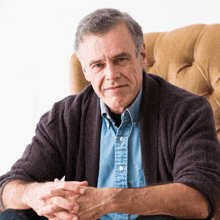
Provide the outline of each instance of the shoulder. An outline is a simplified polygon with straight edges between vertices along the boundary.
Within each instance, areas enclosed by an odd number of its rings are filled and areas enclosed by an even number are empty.
[[[52,111],[57,112],[57,111],[64,114],[67,114],[71,112],[74,113],[74,112],[76,113],[81,111],[85,108],[90,104],[93,104],[93,102],[97,102],[98,98],[91,85],[90,85],[80,92],[80,93],[68,96],[61,100],[55,103],[54,104],[51,110]]]
[[[93,98],[97,98],[97,96],[94,91],[91,85],[88,85],[86,88],[79,93],[65,97],[65,98],[55,103],[55,105],[58,105],[62,107],[69,108],[73,107],[75,105],[83,105],[85,104]]]
[[[142,96],[145,96],[144,102],[145,102],[142,106],[146,107],[146,102],[150,103],[149,106],[152,106],[155,102],[157,106],[158,117],[160,123],[169,125],[170,128],[174,128],[176,124],[177,125],[186,125],[190,126],[190,123],[198,122],[202,124],[207,121],[207,122],[211,127],[214,125],[214,121],[213,112],[210,104],[204,97],[191,93],[172,84],[160,77],[155,75],[147,74],[145,82],[145,87],[151,87],[151,91],[147,88]]]
[[[163,104],[163,103],[167,106],[171,105],[173,107],[177,105],[187,105],[187,103],[191,103],[193,105],[191,106],[200,105],[204,105],[209,108],[211,107],[209,103],[204,97],[194,94],[176,86],[167,81],[161,77],[156,75],[151,74],[147,74],[147,78],[150,79],[149,78],[156,82],[157,86],[158,85],[157,89],[155,86],[154,88],[158,90],[157,91],[158,94],[159,92],[160,99],[160,103]]]
[[[60,127],[61,124],[67,124],[74,121],[79,121],[82,115],[85,114],[85,109],[90,105],[94,105],[96,104],[93,104],[98,102],[98,97],[94,91],[91,85],[89,85],[81,92],[77,94],[66,97],[63,99],[55,103],[54,104],[51,109],[42,116],[38,125],[42,124],[46,126]],[[95,112],[95,107],[94,110]]]

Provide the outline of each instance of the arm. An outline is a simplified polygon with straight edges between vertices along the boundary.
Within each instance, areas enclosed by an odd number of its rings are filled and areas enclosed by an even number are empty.
[[[81,186],[87,186],[88,182],[63,182],[59,181],[42,183],[36,183],[38,182],[30,183],[19,180],[15,180],[6,184],[3,190],[2,197],[2,201],[6,209],[29,209],[31,208],[37,212],[40,209],[46,206],[51,204],[50,200],[54,197],[58,198],[62,198],[62,203],[58,204],[51,210],[50,214],[44,216],[50,218],[56,216],[61,216],[62,218],[75,217],[74,212],[74,208],[78,204],[71,202],[66,198],[75,196],[77,193],[84,194],[84,189],[83,192]],[[63,212],[63,204],[65,204],[65,208],[69,208],[73,212],[71,213]]]
[[[107,188],[99,189],[90,187],[86,188],[86,191],[84,195],[77,195],[71,200],[79,205],[79,209],[76,213],[79,219],[88,220],[86,219],[94,220],[108,213],[118,212],[127,214],[140,215],[169,215],[178,218],[206,218],[209,214],[207,202],[200,192],[186,185],[178,183],[173,183],[169,184],[161,185],[156,186],[132,189],[120,188],[121,189],[113,188]],[[38,211],[42,215],[50,214],[51,205],[49,205]],[[57,205],[60,201],[57,199],[52,201],[53,205]]]
[[[180,111],[177,109],[172,110],[179,113],[179,120],[185,118],[190,117],[190,120],[186,120],[182,127],[175,129],[175,126],[179,126],[183,123],[176,123],[175,117],[171,114],[170,118],[173,118],[170,134],[175,130],[177,134],[172,137],[172,145],[171,152],[175,159],[170,171],[172,172],[175,183],[160,185],[136,189],[119,189],[107,188],[103,189],[87,188],[85,196],[80,196],[72,200],[79,204],[79,211],[76,213],[80,219],[96,219],[108,213],[119,212],[128,214],[149,215],[168,215],[185,218],[205,218],[214,212],[214,204],[216,188],[219,184],[219,144],[217,144],[212,120],[208,120],[211,118],[211,110],[199,100],[188,103],[196,106],[192,111],[187,111],[193,107],[187,106]],[[49,212],[46,206],[45,208],[40,210],[41,214]],[[200,105],[198,107],[194,104],[198,101]],[[190,112],[193,112],[192,118]],[[190,115],[185,117],[186,113]],[[52,202],[56,204],[57,200]],[[169,149],[165,146],[166,151]]]
[[[34,190],[43,185],[33,181],[41,182],[52,181],[57,177],[61,179],[61,178],[66,175],[65,168],[67,162],[65,159],[66,151],[65,134],[64,123],[61,113],[64,105],[60,102],[49,112],[42,116],[36,128],[36,134],[32,140],[31,144],[27,146],[22,156],[12,167],[11,171],[0,177],[0,206],[4,211],[4,208],[26,209],[33,208],[36,212],[39,207],[33,204],[29,204],[26,202],[31,202],[42,203],[42,201],[37,200],[37,195],[40,195]],[[25,196],[27,191],[32,197],[27,201],[23,199],[30,197]],[[45,183],[46,187],[55,183]],[[73,170],[75,165],[73,162],[72,164]],[[75,155],[73,152],[72,159]]]
[[[8,208],[15,209],[27,209],[32,208],[26,204],[25,203],[23,200],[23,195],[26,187],[32,184],[29,184],[23,181],[19,180],[15,180],[6,184],[3,190],[2,195],[2,201],[5,209],[10,209]]]
[[[116,196],[115,205],[117,212],[123,212],[131,214],[146,215],[168,215],[173,216],[177,218],[207,218],[209,213],[208,209],[208,205],[205,199],[200,192],[190,187],[183,184],[177,183],[170,183],[172,184],[159,185],[145,188],[135,189],[122,189],[120,193]]]

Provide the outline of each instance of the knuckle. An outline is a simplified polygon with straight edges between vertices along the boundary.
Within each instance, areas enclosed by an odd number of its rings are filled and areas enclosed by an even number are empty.
[[[50,206],[48,209],[49,214],[50,213],[53,213],[55,210],[53,206]]]
[[[59,202],[59,201],[58,197],[53,197],[51,200],[54,204],[58,204]]]
[[[65,188],[68,187],[69,183],[65,181],[63,181],[61,185],[64,189]]]
[[[48,197],[50,197],[50,198],[54,196],[54,190],[52,189],[48,190],[47,193]]]
[[[52,214],[58,211],[58,207],[56,205],[52,204],[49,208],[49,213],[53,213]]]
[[[66,208],[69,210],[73,210],[74,208],[74,204],[70,203],[68,203],[67,205],[66,203]]]
[[[68,203],[66,205],[66,209],[71,210],[69,211],[75,213],[77,211],[76,206],[77,208],[76,203],[68,201]]]
[[[81,186],[77,185],[73,188],[75,188],[75,192],[78,193],[80,191],[80,187]]]
[[[71,191],[70,191],[63,192],[66,194],[64,196],[67,198],[71,198],[75,196],[77,194],[75,192]]]

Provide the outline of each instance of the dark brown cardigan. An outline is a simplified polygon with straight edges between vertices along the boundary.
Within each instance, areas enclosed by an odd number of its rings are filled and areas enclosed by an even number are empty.
[[[211,108],[207,100],[171,85],[163,79],[157,76],[143,73],[143,92],[140,110],[140,136],[143,166],[147,186],[158,184],[177,182],[186,184],[199,190],[206,198],[210,205],[210,218],[214,213],[217,191],[220,181],[220,147],[215,130],[213,116]],[[47,181],[52,181],[56,178],[62,178],[64,175],[66,181],[76,180],[79,181],[87,180],[90,186],[96,187],[98,178],[101,120],[99,99],[93,90],[91,84],[80,93],[76,95],[70,96],[61,101],[54,104],[53,109],[42,116],[36,130],[36,135],[33,139],[32,143],[28,145],[22,157],[15,163],[10,172],[0,177],[0,186],[4,187],[4,184],[13,179],[19,179],[42,182]]]

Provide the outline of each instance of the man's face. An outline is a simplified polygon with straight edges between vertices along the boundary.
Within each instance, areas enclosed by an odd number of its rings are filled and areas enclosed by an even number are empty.
[[[125,24],[121,23],[102,36],[96,35],[85,35],[79,49],[79,58],[83,67],[83,71],[87,80],[91,82],[94,90],[101,99],[110,109],[113,113],[122,113],[133,101],[141,89],[142,83],[142,70],[146,65],[146,57],[145,44],[142,45],[139,56],[136,55],[134,42]]]

